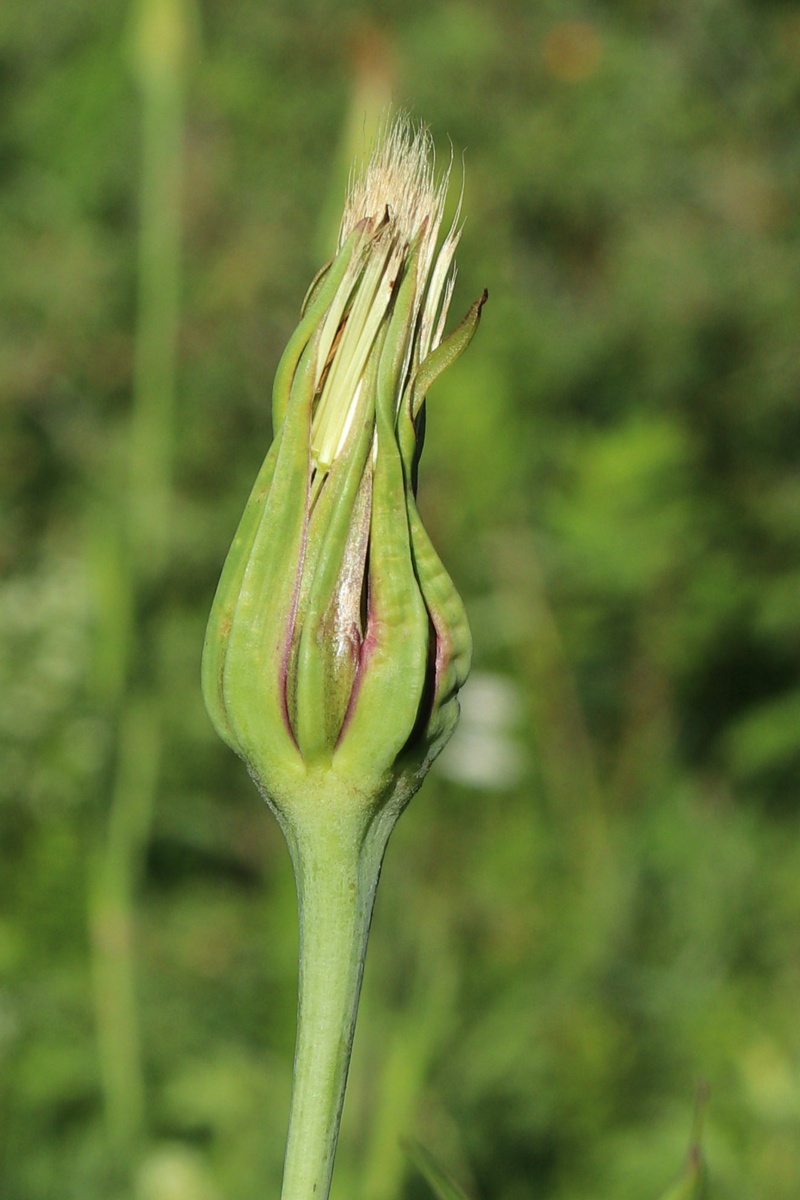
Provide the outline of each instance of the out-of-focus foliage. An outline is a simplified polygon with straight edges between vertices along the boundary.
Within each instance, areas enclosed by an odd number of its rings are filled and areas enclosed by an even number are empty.
[[[800,17],[794,4],[765,0],[423,2],[419,0],[204,0],[176,11],[185,27],[181,295],[168,563],[154,578],[131,581],[124,521],[140,284],[141,90],[132,72],[132,10],[114,0],[6,0],[0,8],[0,492],[0,1187],[4,1200],[241,1200],[277,1194],[290,1083],[296,968],[294,888],[282,838],[240,766],[215,738],[199,701],[198,664],[204,626],[223,556],[267,445],[270,377],[331,229],[345,173],[341,147],[360,120],[350,106],[387,90],[431,123],[444,160],[466,148],[465,224],[455,309],[490,287],[486,317],[471,353],[431,392],[420,496],[427,526],[469,606],[476,642],[476,670],[460,735],[396,831],[379,895],[334,1190],[340,1200],[420,1200],[431,1193],[403,1153],[401,1138],[417,1139],[470,1196],[506,1200],[655,1200],[681,1177],[698,1078],[711,1085],[704,1141],[712,1197],[794,1200],[800,1192],[800,257]],[[97,1032],[98,948],[115,942],[92,934],[92,889],[121,762],[130,780],[155,771],[155,807],[130,863],[135,909],[136,1012],[144,1074],[144,1129],[131,1178],[109,1151],[105,1050]]]

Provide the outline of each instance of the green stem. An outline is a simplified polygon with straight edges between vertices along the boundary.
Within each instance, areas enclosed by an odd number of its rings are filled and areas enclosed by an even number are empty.
[[[300,966],[298,1016],[291,1109],[281,1200],[327,1200],[329,1191],[349,1065],[368,934],[382,859],[395,816],[384,811],[371,821],[359,815],[337,813],[333,805],[329,824],[309,820],[307,831],[294,826],[286,831],[297,877],[300,936]]]
[[[189,30],[185,0],[137,0],[133,63],[141,91],[142,142],[139,253],[139,299],[134,362],[134,399],[129,432],[130,471],[129,532],[135,571],[141,580],[155,580],[167,561],[172,496],[173,422],[176,396],[180,300],[181,199],[183,168],[184,57]]]
[[[160,732],[157,713],[145,697],[133,697],[123,713],[119,737],[119,759],[105,838],[92,864],[90,895],[90,924],[95,1008],[100,1062],[108,1128],[115,1164],[124,1171],[131,1169],[139,1151],[144,1125],[144,1086],[141,1060],[135,974],[134,921],[135,894],[147,841],[160,763]]]
[[[129,461],[129,487],[121,489],[117,466],[100,508],[119,513],[116,521],[92,513],[94,581],[97,590],[98,636],[95,684],[97,708],[116,722],[115,759],[110,770],[110,802],[107,819],[90,867],[90,920],[94,997],[102,1089],[113,1159],[122,1177],[133,1178],[145,1131],[145,1100],[135,976],[135,902],[158,783],[161,745],[159,702],[153,685],[159,657],[148,628],[137,617],[152,604],[167,560],[178,343],[184,71],[183,63],[188,24],[185,0],[134,0],[132,64],[141,90],[142,139],[137,318],[132,408],[126,439]]]

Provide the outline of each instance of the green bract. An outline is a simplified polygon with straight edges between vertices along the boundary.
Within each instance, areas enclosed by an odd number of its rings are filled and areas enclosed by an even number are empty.
[[[485,294],[473,305],[460,326],[441,340],[454,276],[455,225],[437,247],[447,181],[435,184],[428,135],[400,121],[388,132],[349,195],[336,255],[311,284],[299,324],[280,362],[273,390],[274,441],[254,486],[225,565],[208,626],[203,663],[203,686],[207,709],[221,737],[243,758],[260,788],[285,824],[306,793],[306,781],[329,774],[354,803],[373,808],[391,796],[407,800],[452,732],[458,716],[457,694],[470,668],[471,640],[464,608],[423,527],[415,501],[416,469],[421,446],[426,390],[475,334]]]

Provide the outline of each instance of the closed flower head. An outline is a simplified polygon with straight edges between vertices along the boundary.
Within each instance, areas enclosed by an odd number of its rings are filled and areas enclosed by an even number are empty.
[[[449,338],[442,338],[455,275],[458,220],[440,237],[449,173],[437,181],[430,135],[401,117],[385,128],[366,167],[351,180],[335,256],[311,283],[298,326],[278,366],[273,395],[274,441],[257,480],[226,563],[209,624],[204,655],[204,688],[207,706],[219,732],[243,758],[278,814],[290,821],[295,792],[309,774],[329,773],[367,807],[412,794],[458,719],[456,695],[468,672],[471,646],[464,609],[422,526],[414,499],[427,387],[468,344],[477,326],[484,294]]]
[[[420,521],[415,496],[427,388],[469,342],[478,323],[485,292],[450,336],[442,336],[453,284],[458,220],[440,237],[448,175],[436,182],[430,135],[401,118],[385,128],[366,167],[351,182],[335,256],[313,281],[275,377],[272,408],[274,440],[256,480],[225,564],[210,618],[203,655],[203,688],[208,711],[219,733],[243,759],[286,832],[297,879],[301,954],[297,1041],[282,1200],[328,1200],[369,925],[383,854],[394,823],[456,724],[459,692],[469,669],[471,641],[464,608]]]

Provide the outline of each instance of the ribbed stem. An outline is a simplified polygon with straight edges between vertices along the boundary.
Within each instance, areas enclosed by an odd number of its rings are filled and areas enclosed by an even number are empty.
[[[384,814],[370,824],[362,817],[328,811],[332,820],[309,822],[309,830],[286,830],[297,877],[300,936],[300,964],[298,1016],[291,1109],[281,1200],[324,1200],[328,1198],[349,1065],[369,927],[384,850],[394,821]]]

